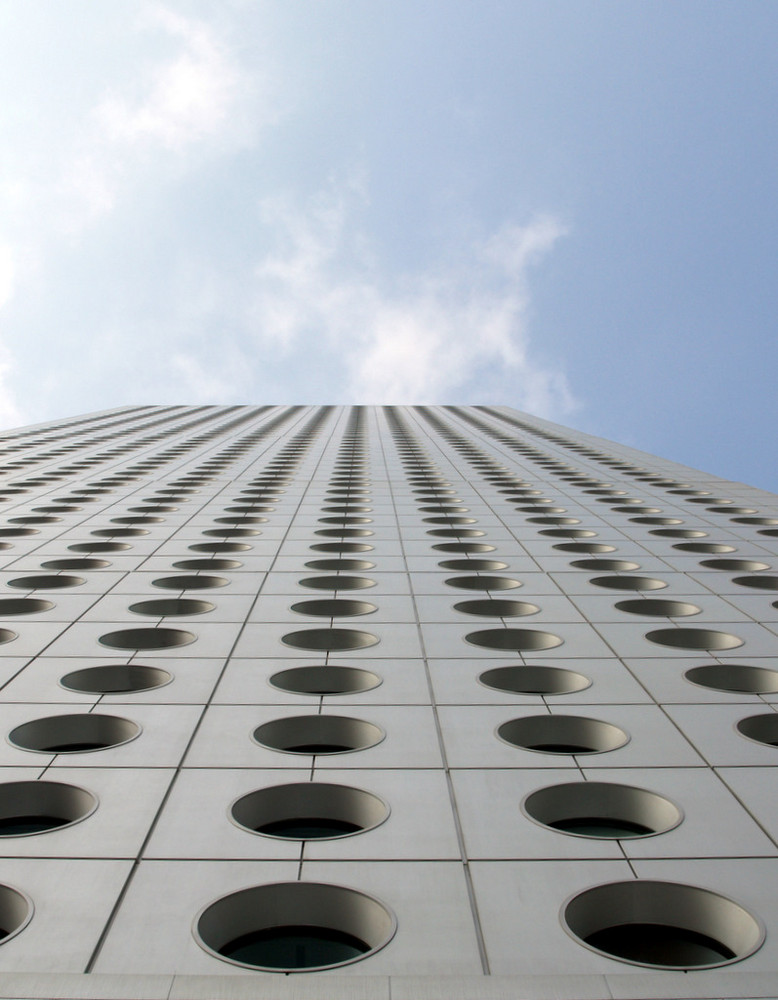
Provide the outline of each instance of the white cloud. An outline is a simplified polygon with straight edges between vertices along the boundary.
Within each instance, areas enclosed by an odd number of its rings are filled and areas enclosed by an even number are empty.
[[[566,232],[562,223],[549,216],[538,216],[524,225],[507,224],[485,241],[466,248],[455,262],[392,281],[385,280],[364,250],[365,239],[351,219],[358,198],[347,188],[340,195],[318,200],[306,214],[295,210],[286,202],[264,202],[263,219],[276,235],[277,248],[260,261],[256,269],[251,320],[263,345],[291,357],[323,343],[341,375],[339,389],[349,400],[374,403],[435,402],[471,394],[478,400],[501,399],[545,416],[569,412],[575,404],[563,373],[537,365],[533,358],[527,330],[528,273]]]
[[[218,365],[183,351],[175,353],[170,360],[169,370],[165,377],[166,387],[159,386],[163,393],[159,398],[196,401],[200,403],[222,404],[226,401],[240,400],[251,403],[251,361],[234,345],[225,345],[225,350],[221,352]]]
[[[21,112],[16,120],[27,124],[4,136],[3,179],[0,185],[0,207],[19,240],[36,246],[43,253],[60,249],[62,236],[72,240],[133,197],[141,185],[162,186],[185,171],[191,173],[212,156],[228,155],[254,143],[262,129],[277,118],[277,101],[261,86],[261,69],[247,67],[213,24],[154,3],[137,16],[135,8],[116,14],[115,67],[111,73],[90,77],[89,84],[77,88],[61,66],[46,79],[46,86],[16,99]],[[62,90],[59,102],[51,97]]]
[[[0,240],[0,310],[42,297],[63,263],[67,266],[91,233],[119,209],[128,209],[144,190],[153,192],[217,156],[228,156],[254,143],[261,129],[276,118],[276,102],[260,87],[261,67],[249,69],[213,23],[154,4],[108,15],[110,42],[99,36],[99,26],[80,28],[65,17],[61,26],[65,50],[72,30],[84,48],[83,31],[94,31],[94,45],[115,48],[100,52],[100,60],[85,59],[82,79],[72,59],[28,75],[15,97],[14,114],[3,119],[0,212],[5,227]],[[45,340],[56,332],[38,329],[22,338],[13,322],[7,323],[1,346],[5,384],[32,364],[25,356],[32,342],[45,354]],[[0,420],[6,425],[18,416],[17,406],[0,404]],[[97,267],[94,280],[102,280]],[[39,411],[47,404],[39,398]]]
[[[147,23],[150,28],[159,28],[180,42],[180,50],[173,58],[153,67],[139,78],[139,96],[129,97],[123,94],[111,94],[98,104],[95,115],[110,140],[120,144],[150,143],[178,151],[217,133],[227,122],[247,82],[232,55],[210,27],[201,21],[185,17],[162,7],[153,7],[148,10]]]
[[[14,288],[16,273],[16,268],[12,248],[6,244],[0,247],[0,307],[6,304],[12,297]]]
[[[263,174],[265,156],[240,156],[280,114],[280,87],[294,88],[287,69],[262,57],[262,42],[245,46],[222,32],[237,28],[230,16],[189,16],[207,4],[148,6],[146,18],[133,22],[138,7],[112,16],[112,42],[120,67],[101,51],[101,71],[38,114],[35,102],[18,121],[37,123],[2,149],[8,163],[0,183],[0,208],[8,222],[0,258],[0,306],[10,303],[5,372],[35,420],[46,407],[62,408],[66,393],[79,398],[66,407],[106,405],[105,394],[120,392],[123,399],[225,402],[311,398],[340,402],[487,401],[513,403],[553,417],[569,411],[572,401],[563,372],[539,363],[528,334],[529,275],[565,232],[558,219],[539,216],[522,225],[508,224],[481,241],[465,240],[445,260],[404,274],[384,258],[360,221],[367,201],[365,177],[358,173],[309,202],[265,198],[257,221],[249,206],[275,182]],[[152,213],[174,182],[182,201],[158,222]],[[65,387],[60,370],[80,356]],[[268,66],[279,81],[275,93],[267,89]],[[61,74],[60,83],[72,85],[71,74]],[[310,182],[293,176],[289,186]],[[221,214],[220,198],[232,215]]]
[[[6,351],[0,348],[0,428],[17,427],[25,423],[26,417],[17,402],[15,394],[11,386],[11,376],[13,372],[13,365]]]
[[[176,13],[160,5],[148,6],[135,28],[140,35],[163,41],[170,54],[142,64],[133,76],[103,93],[85,116],[86,125],[63,167],[57,187],[65,229],[73,233],[114,209],[124,193],[142,180],[160,184],[179,170],[193,171],[207,157],[232,153],[255,142],[258,133],[278,116],[274,101],[260,89],[258,71],[248,71],[212,25],[204,21]]]

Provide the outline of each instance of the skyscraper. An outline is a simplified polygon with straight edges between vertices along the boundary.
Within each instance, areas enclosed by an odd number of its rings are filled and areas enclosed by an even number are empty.
[[[515,998],[761,997],[778,995],[778,497],[501,407],[128,407],[0,435],[2,514],[0,833],[0,997],[192,997]]]

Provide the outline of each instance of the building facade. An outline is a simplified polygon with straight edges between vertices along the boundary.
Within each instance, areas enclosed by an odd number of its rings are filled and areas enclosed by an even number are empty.
[[[778,497],[501,407],[158,406],[125,408],[0,434],[0,721],[0,997],[237,998],[346,997],[362,1000],[778,996]]]

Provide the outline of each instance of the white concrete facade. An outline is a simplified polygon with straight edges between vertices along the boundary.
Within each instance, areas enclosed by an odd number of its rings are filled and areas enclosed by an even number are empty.
[[[125,408],[0,434],[0,929],[0,997],[345,998],[364,1000],[778,996],[778,497],[501,407],[159,407]],[[308,945],[294,944],[302,970],[280,959],[273,970],[245,955],[272,954],[278,926],[325,927],[338,958],[304,972]],[[208,908],[236,892],[276,887]],[[580,893],[616,882],[601,898]]]

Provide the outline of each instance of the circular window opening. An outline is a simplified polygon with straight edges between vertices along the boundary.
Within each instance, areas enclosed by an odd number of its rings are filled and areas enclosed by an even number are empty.
[[[367,513],[372,511],[372,508],[369,506],[353,504],[345,504],[347,505],[325,506],[321,508],[324,513],[338,513],[347,514],[352,512],[359,513]]]
[[[472,615],[503,618],[533,615],[539,612],[540,608],[533,604],[526,602],[501,599],[477,599],[459,602],[453,606],[459,612]]]
[[[699,530],[689,529],[682,529],[665,528],[661,529],[652,529],[648,533],[659,537],[676,538],[698,538],[707,537],[707,532]]]
[[[633,880],[595,886],[575,896],[564,905],[560,916],[565,929],[576,939],[598,953],[630,964],[663,969],[695,969],[714,968],[740,960],[755,952],[764,941],[764,930],[760,921],[736,902],[710,890],[685,884],[650,880]]]
[[[367,543],[347,542],[325,542],[321,543],[314,543],[309,547],[314,551],[336,553],[350,553],[372,551],[375,547]]]
[[[50,610],[55,606],[54,603],[46,600],[34,598],[8,598],[4,599],[0,599],[0,615],[7,616],[13,615],[14,616],[41,613]]]
[[[593,554],[610,553],[616,551],[616,546],[600,543],[577,543],[563,543],[554,545],[553,548],[559,551],[569,553],[584,553]]]
[[[284,972],[321,970],[345,965],[368,957],[387,944],[396,932],[396,920],[390,911],[376,899],[356,890],[331,884],[298,881],[254,886],[228,895],[207,906],[196,918],[194,934],[200,946],[214,956],[245,968]]]
[[[138,664],[116,664],[99,666],[72,671],[61,678],[60,683],[62,687],[72,691],[91,694],[129,694],[147,691],[166,685],[172,681],[172,676],[168,671],[155,667]]]
[[[375,564],[367,560],[347,559],[320,559],[310,561],[305,563],[306,567],[312,569],[332,572],[349,571],[363,571],[375,568]]]
[[[277,689],[300,695],[320,696],[346,695],[360,693],[373,689],[381,684],[381,678],[376,674],[365,669],[331,665],[317,665],[292,668],[277,672],[269,678],[269,683]]]
[[[730,553],[736,551],[735,547],[730,545],[719,543],[697,543],[692,542],[688,543],[682,543],[671,546],[680,551],[705,554],[717,554]]]
[[[603,576],[592,578],[589,582],[595,586],[612,589],[635,591],[649,591],[663,589],[669,585],[665,582],[658,579],[642,576],[625,577],[617,576]]]
[[[564,538],[581,538],[596,537],[597,532],[585,529],[570,529],[561,528],[557,529],[540,529],[539,534],[551,537]]]
[[[298,602],[292,605],[291,609],[298,614],[322,617],[358,616],[375,612],[378,608],[370,602],[333,598],[329,599],[310,600]]]
[[[460,528],[442,528],[438,529],[428,529],[426,533],[431,536],[440,537],[483,537],[486,533],[482,530],[478,529]]]
[[[132,628],[107,633],[99,637],[99,642],[103,645],[111,648],[135,650],[146,650],[172,648],[189,644],[195,641],[196,637],[193,633],[184,630],[168,628]]]
[[[778,713],[770,712],[765,714],[755,715],[741,720],[736,724],[736,728],[740,734],[753,741],[769,746],[778,747]]]
[[[526,716],[509,721],[497,727],[497,735],[503,741],[518,748],[540,753],[571,755],[605,753],[619,748],[629,742],[629,736],[617,726],[589,717],[566,715]]]
[[[620,601],[615,604],[615,608],[628,613],[647,616],[670,617],[678,617],[695,615],[701,612],[700,608],[690,603],[678,601],[658,599],[636,599]]]
[[[486,543],[464,542],[458,542],[454,543],[439,543],[432,546],[433,550],[450,553],[482,553],[495,551],[495,546]]]
[[[77,586],[86,582],[83,577],[68,575],[42,574],[16,578],[8,581],[8,586],[18,589],[28,590],[49,589],[59,589]]]
[[[770,568],[769,564],[753,560],[732,558],[730,559],[708,559],[700,561],[700,565],[711,569],[734,572],[760,572]]]
[[[652,631],[646,634],[646,638],[653,643],[673,648],[714,651],[737,648],[743,645],[743,640],[731,634],[708,629],[680,628],[671,628]]]
[[[109,561],[100,559],[78,558],[66,559],[47,560],[41,564],[43,569],[60,570],[93,570],[105,568],[111,565]]]
[[[542,825],[573,836],[601,839],[632,839],[657,835],[668,831],[679,825],[683,817],[681,810],[668,799],[656,793],[634,786],[598,781],[579,781],[550,786],[540,789],[526,797],[522,804],[522,810],[529,818]]]
[[[778,576],[771,575],[767,576],[741,576],[733,578],[733,583],[749,588],[772,591],[778,590]]]
[[[28,836],[43,833],[74,824],[87,817],[96,810],[98,803],[96,797],[90,792],[78,786],[54,781],[10,781],[0,784],[0,837]]]
[[[129,610],[136,614],[158,617],[177,616],[187,616],[201,614],[214,610],[215,606],[211,602],[193,599],[181,598],[177,599],[157,599],[138,602],[130,605]]]
[[[320,715],[306,715],[278,719],[261,725],[253,732],[252,737],[257,743],[268,748],[286,753],[306,755],[325,755],[355,752],[369,748],[381,742],[386,735],[379,726],[362,720],[344,716]]]
[[[512,694],[545,696],[570,694],[584,690],[592,685],[591,679],[580,673],[563,668],[533,665],[517,665],[496,668],[485,671],[480,675],[479,680],[482,684],[490,688]]]
[[[467,576],[450,578],[445,581],[447,585],[460,589],[478,591],[498,591],[520,588],[523,584],[517,580],[503,577],[486,575],[487,576]]]
[[[145,529],[133,528],[118,528],[99,529],[90,532],[91,535],[100,538],[127,537],[134,537],[148,535],[149,531]]]
[[[300,782],[268,787],[254,791],[236,800],[230,808],[231,818],[241,827],[251,832],[280,839],[307,840],[337,839],[366,831],[383,823],[390,813],[387,804],[376,795],[350,786],[316,782]]]
[[[242,528],[219,528],[217,529],[207,529],[202,531],[202,535],[207,537],[230,538],[251,537],[260,535],[262,532],[256,529]]]
[[[629,518],[630,523],[650,525],[665,525],[682,524],[683,520],[679,518],[665,517],[641,516]]]
[[[466,641],[479,647],[517,652],[526,651],[537,651],[557,647],[563,644],[563,640],[559,637],[550,633],[538,630],[528,629],[502,628],[482,630],[470,633],[465,636]]]
[[[693,667],[686,671],[684,676],[693,684],[720,691],[758,695],[778,693],[778,671],[770,669],[738,664],[717,664]]]
[[[27,925],[32,917],[33,911],[33,903],[27,895],[16,889],[5,884],[0,884],[0,943],[7,941],[22,931]]]
[[[617,572],[625,572],[639,569],[640,565],[631,561],[612,559],[585,559],[572,561],[570,565],[575,568],[592,571]]]
[[[211,589],[225,586],[230,582],[222,576],[202,575],[187,575],[158,578],[152,581],[152,585],[162,589],[179,591],[195,589]]]
[[[127,543],[113,542],[89,542],[85,543],[78,543],[67,545],[68,550],[79,553],[110,552],[116,552],[130,549],[131,545]]]
[[[12,745],[28,751],[50,754],[93,752],[121,745],[135,739],[140,733],[140,727],[130,720],[118,716],[94,714],[71,714],[46,717],[17,726],[9,733],[8,740]]]
[[[344,576],[336,576],[309,577],[299,580],[300,585],[313,589],[337,591],[342,590],[354,590],[367,589],[376,585],[376,581],[366,577]]]
[[[174,568],[185,570],[200,571],[225,571],[240,568],[243,564],[236,560],[212,558],[213,559],[190,559],[178,561],[173,563]]]
[[[252,546],[246,543],[230,542],[207,542],[205,543],[196,543],[188,546],[189,550],[194,552],[215,553],[237,552],[250,550]]]
[[[308,629],[285,634],[281,641],[286,645],[296,648],[323,652],[330,651],[343,651],[366,648],[378,643],[378,638],[373,634],[352,629],[333,628],[325,629]]]
[[[473,572],[486,572],[506,569],[508,564],[496,560],[478,559],[462,559],[460,560],[445,560],[438,563],[441,568],[454,571]]]

